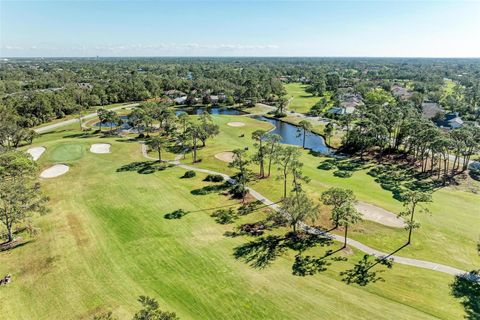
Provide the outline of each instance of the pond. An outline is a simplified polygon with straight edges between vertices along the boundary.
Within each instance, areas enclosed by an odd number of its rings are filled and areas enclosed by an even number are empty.
[[[128,130],[132,128],[128,122],[129,116],[120,116],[120,118],[122,122],[123,123],[119,126],[117,128],[119,128],[122,130]],[[109,128],[111,127],[116,128],[117,124],[109,122],[105,122],[101,123],[102,122],[98,122],[93,125],[96,127],[102,127]]]
[[[268,122],[274,125],[275,127],[270,133],[281,135],[282,139],[281,143],[302,146],[303,142],[303,131],[296,126],[282,121],[261,116],[255,116],[252,118],[259,120]],[[305,142],[305,148],[324,154],[331,154],[332,152],[328,146],[326,146],[324,138],[320,135],[311,132],[307,132]]]

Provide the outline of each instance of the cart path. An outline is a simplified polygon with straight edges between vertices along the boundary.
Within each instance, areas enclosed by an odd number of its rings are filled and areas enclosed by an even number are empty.
[[[357,249],[365,253],[380,257],[387,257],[392,259],[396,263],[437,271],[455,276],[458,275],[470,275],[469,272],[449,266],[429,261],[421,260],[393,255],[374,249],[358,241],[348,238],[347,239],[348,245]],[[191,170],[208,174],[214,174],[223,176],[228,182],[233,183],[234,181],[231,177],[223,173],[182,164],[178,161],[184,156],[182,154],[175,156],[175,160],[168,162],[186,170]],[[304,223],[300,223],[300,227],[305,231],[312,234],[321,234],[341,242],[345,241],[343,236],[326,232],[313,227],[311,227]],[[279,206],[252,188],[248,188],[251,195],[265,205],[278,212],[282,212]],[[157,160],[159,159],[148,155],[146,145],[141,142],[141,151],[144,157],[153,160]],[[470,280],[480,282],[480,277],[474,278],[470,276]],[[287,217],[288,213],[283,212]]]
[[[49,125],[34,129],[33,130],[37,133],[44,133],[65,126],[79,122],[79,118],[75,118],[63,121]],[[108,109],[109,110],[114,111],[126,108],[136,107],[140,104],[136,103],[131,103],[133,104],[128,104],[115,107]],[[82,120],[86,120],[91,119],[97,116],[97,115],[96,111],[95,113],[91,113],[81,117]]]

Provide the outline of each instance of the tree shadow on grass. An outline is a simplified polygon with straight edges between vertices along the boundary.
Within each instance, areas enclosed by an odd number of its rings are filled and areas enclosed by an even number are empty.
[[[155,161],[144,161],[142,162],[133,162],[129,164],[125,165],[121,167],[116,170],[118,172],[130,172],[135,171],[140,174],[151,174],[156,172],[165,170],[168,166],[167,164],[161,162]]]
[[[391,258],[394,254],[405,248],[408,244],[406,243],[387,255],[383,256],[376,257],[372,255],[365,254],[361,260],[357,262],[353,268],[340,273],[345,277],[341,280],[349,284],[354,283],[363,286],[380,281],[384,281],[384,279],[377,274],[385,271],[386,270],[375,271],[371,271],[372,268],[378,265],[382,265],[390,269],[393,267],[393,258]]]
[[[369,170],[367,174],[374,177],[375,181],[385,190],[392,192],[393,197],[399,201],[403,201],[403,193],[408,190],[415,191],[432,192],[441,187],[441,183],[431,180],[428,174],[418,172],[414,169],[407,165],[383,164],[385,165],[379,165]]]
[[[35,241],[32,239],[29,240],[20,242],[16,241],[15,240],[9,243],[8,242],[2,243],[0,245],[0,252],[4,252],[13,250],[24,246]]]
[[[471,272],[466,274],[456,276],[454,281],[451,285],[451,292],[454,297],[460,299],[466,313],[466,319],[472,320],[476,320],[480,319],[480,270],[475,270]]]
[[[294,233],[292,232],[285,235],[286,236],[270,235],[256,239],[239,246],[234,249],[234,257],[237,259],[242,260],[254,268],[262,269],[270,265],[275,260],[282,255],[289,249],[297,251],[300,253],[310,248],[318,246],[330,245],[333,241],[331,239],[323,236],[304,233]]]
[[[269,265],[286,251],[286,247],[282,246],[283,237],[274,235],[268,235],[268,236],[260,238],[239,246],[234,249],[234,258],[244,260],[246,263],[255,268],[259,269],[263,269]]]
[[[213,185],[206,186],[201,188],[192,190],[191,193],[191,194],[196,195],[206,195],[211,193],[224,191],[230,188],[232,186],[227,182],[225,182],[225,183]]]

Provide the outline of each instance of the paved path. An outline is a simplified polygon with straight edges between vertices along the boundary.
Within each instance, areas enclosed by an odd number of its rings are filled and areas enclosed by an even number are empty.
[[[65,126],[79,122],[78,118],[74,118],[49,125],[34,129],[35,133],[43,133]],[[134,104],[129,104],[111,108],[107,110],[109,110],[114,111],[119,110],[124,108],[135,107],[139,105],[138,103],[132,103]],[[81,117],[82,120],[87,120],[93,118],[97,116],[97,115],[96,111],[95,113],[91,113]]]
[[[347,238],[348,245],[366,253],[380,257],[387,257],[392,259],[396,263],[437,271],[452,275],[464,275],[468,273],[463,270],[448,266],[428,261],[420,260],[393,255],[374,249],[355,240]],[[175,160],[168,162],[186,170],[191,170],[208,174],[214,174],[223,176],[225,180],[231,183],[235,182],[231,177],[225,174],[206,169],[203,169],[182,164],[179,162],[182,156],[181,154],[176,156]],[[288,213],[282,211],[278,205],[265,197],[258,192],[251,188],[248,188],[251,195],[255,198],[276,211],[284,214],[289,217]],[[300,227],[308,233],[325,235],[335,240],[342,242],[344,241],[344,237],[330,233],[311,227],[304,223],[300,223]],[[159,160],[155,158],[148,155],[146,145],[142,143],[141,146],[141,150],[144,157],[154,160]],[[469,278],[469,279],[480,282],[480,278]]]

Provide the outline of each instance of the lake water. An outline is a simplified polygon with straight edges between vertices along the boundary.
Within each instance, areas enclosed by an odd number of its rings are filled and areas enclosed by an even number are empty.
[[[268,122],[274,125],[276,128],[269,132],[275,134],[281,135],[282,139],[281,143],[294,145],[301,146],[303,145],[303,130],[299,130],[297,126],[275,119],[268,118],[261,116],[254,116],[255,119]],[[331,154],[330,147],[326,146],[325,141],[322,136],[311,132],[307,132],[305,142],[305,148],[324,154]]]
[[[118,128],[119,128],[122,130],[128,130],[132,128],[128,123],[129,116],[120,116],[122,123]],[[100,123],[102,122],[98,122],[93,125],[96,127],[101,127],[109,128],[112,126],[114,129],[116,125],[115,123],[106,122]]]

